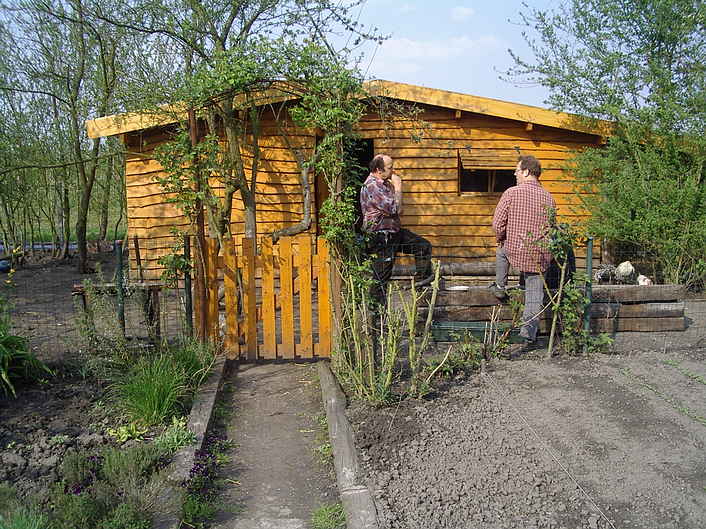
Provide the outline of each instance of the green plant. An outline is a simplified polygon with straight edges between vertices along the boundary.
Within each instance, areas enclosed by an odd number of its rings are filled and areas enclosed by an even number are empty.
[[[14,384],[17,380],[37,380],[45,374],[53,375],[52,371],[32,353],[28,350],[28,342],[25,338],[10,334],[11,326],[9,311],[6,300],[0,296],[0,387],[4,394],[16,395]]]
[[[34,509],[26,507],[18,506],[17,507],[5,513],[0,513],[0,529],[45,529],[48,525],[48,517]]]
[[[313,511],[311,523],[312,529],[345,529],[346,525],[345,513],[342,505],[340,502],[335,504],[323,505]]]
[[[215,361],[215,352],[213,346],[207,343],[202,343],[197,340],[188,340],[171,348],[170,353],[176,366],[183,370],[187,386],[190,392],[195,391],[209,375]]]
[[[196,438],[194,433],[187,429],[186,417],[173,417],[171,425],[167,427],[163,433],[155,439],[154,444],[160,448],[163,452],[170,454],[174,453],[181,448],[195,442]]]
[[[172,252],[164,255],[158,259],[158,262],[163,268],[160,278],[165,285],[171,288],[176,287],[180,278],[184,277],[192,271],[193,267],[192,263],[184,257],[184,234],[176,228],[171,228],[170,232],[175,242],[172,248]]]
[[[427,288],[418,295],[414,281],[412,279],[411,294],[408,300],[401,296],[403,312],[404,311],[408,337],[408,357],[410,372],[410,380],[409,393],[414,397],[419,397],[428,392],[428,379],[425,383],[422,378],[423,369],[422,354],[426,349],[431,336],[430,332],[434,309],[439,288],[440,272],[440,263],[437,259],[433,261],[434,279],[431,286],[431,297],[427,307],[427,315],[424,326],[421,332],[421,343],[417,345],[417,324],[419,303],[428,292]]]
[[[115,428],[109,428],[105,431],[120,444],[132,439],[141,440],[143,435],[147,433],[148,429],[139,425],[137,422],[133,421],[126,425],[121,425]]]
[[[153,358],[141,358],[134,367],[115,384],[113,390],[118,406],[135,421],[139,421],[146,425],[159,424],[179,411],[182,406],[182,400],[187,394],[187,376],[182,367],[176,364],[170,356],[165,354],[161,354]]]
[[[130,503],[121,503],[103,520],[98,529],[150,529],[152,526],[152,522],[146,514]]]

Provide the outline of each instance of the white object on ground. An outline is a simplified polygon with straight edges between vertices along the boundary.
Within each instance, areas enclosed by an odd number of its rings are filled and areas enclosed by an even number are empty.
[[[616,279],[620,281],[625,281],[629,279],[635,272],[634,268],[630,261],[626,261],[619,264],[616,268]]]
[[[653,285],[653,281],[648,277],[644,275],[640,274],[639,276],[638,274],[637,281],[638,285],[645,286]]]

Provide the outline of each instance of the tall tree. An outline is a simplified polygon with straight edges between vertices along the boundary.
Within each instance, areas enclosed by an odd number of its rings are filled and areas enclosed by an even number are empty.
[[[593,215],[587,227],[593,234],[616,241],[637,254],[637,249],[651,258],[655,266],[654,273],[666,281],[703,284],[706,277],[706,220],[702,207],[706,200],[706,140],[703,135],[706,125],[706,4],[700,0],[572,0],[556,11],[528,10],[522,17],[526,28],[524,34],[535,56],[532,61],[514,55],[516,65],[509,73],[511,77],[537,82],[550,88],[549,102],[554,108],[614,122],[607,148],[586,150],[573,160],[573,170],[580,180],[598,192],[585,203]]]

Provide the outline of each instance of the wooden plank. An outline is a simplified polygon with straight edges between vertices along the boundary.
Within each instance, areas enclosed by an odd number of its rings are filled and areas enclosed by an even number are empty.
[[[209,339],[214,346],[220,342],[220,331],[219,318],[218,295],[219,284],[218,277],[218,264],[217,260],[218,254],[218,239],[207,239],[207,298],[208,302],[207,319],[207,330]]]
[[[327,242],[320,236],[317,240],[318,253],[317,251],[318,268],[319,272],[317,281],[318,311],[318,345],[319,347],[318,356],[327,358],[331,356],[332,342],[332,317],[329,250]]]
[[[238,264],[237,261],[235,240],[231,239],[225,239],[223,275],[224,280],[226,325],[225,338],[226,355],[229,360],[233,360],[237,359],[240,353],[239,337],[240,335],[239,328],[238,307],[239,303],[237,285]]]
[[[310,234],[300,234],[296,238],[299,244],[298,253],[298,276],[300,288],[299,293],[300,325],[300,341],[299,356],[306,358],[313,358],[313,334],[312,301],[312,275],[311,271],[312,255],[312,243]]]
[[[648,286],[632,285],[593,285],[592,300],[599,302],[640,302],[677,301],[683,299],[685,294],[683,285],[670,285],[652,285]]]
[[[665,318],[683,317],[685,313],[685,303],[683,302],[665,303],[648,303],[626,304],[620,304],[618,314],[620,318]]]
[[[281,301],[281,325],[282,343],[279,349],[282,358],[289,359],[294,359],[295,351],[294,316],[293,308],[294,304],[293,285],[292,239],[289,237],[284,237],[278,242],[279,252],[280,286],[279,297]]]
[[[594,332],[604,332],[608,333],[617,332],[653,332],[676,331],[684,331],[686,328],[686,319],[683,317],[663,318],[627,318],[605,319],[591,319],[591,330]]]
[[[276,325],[275,302],[275,284],[274,261],[272,240],[268,237],[262,239],[261,248],[262,278],[261,296],[262,302],[263,344],[262,353],[260,357],[266,359],[275,359],[277,355]]]
[[[256,260],[256,254],[255,241],[250,238],[245,238],[242,243],[243,247],[243,280],[245,323],[244,333],[245,335],[245,345],[246,359],[251,362],[257,360],[257,313],[255,272]]]

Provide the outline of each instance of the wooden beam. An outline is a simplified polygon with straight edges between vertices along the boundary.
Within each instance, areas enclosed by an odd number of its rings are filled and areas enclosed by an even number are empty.
[[[592,299],[596,302],[658,302],[677,301],[684,298],[684,289],[683,285],[653,285],[649,286],[631,285],[594,285]]]
[[[528,131],[528,132],[533,130],[533,123],[529,122],[527,122],[525,126],[525,130]]]

